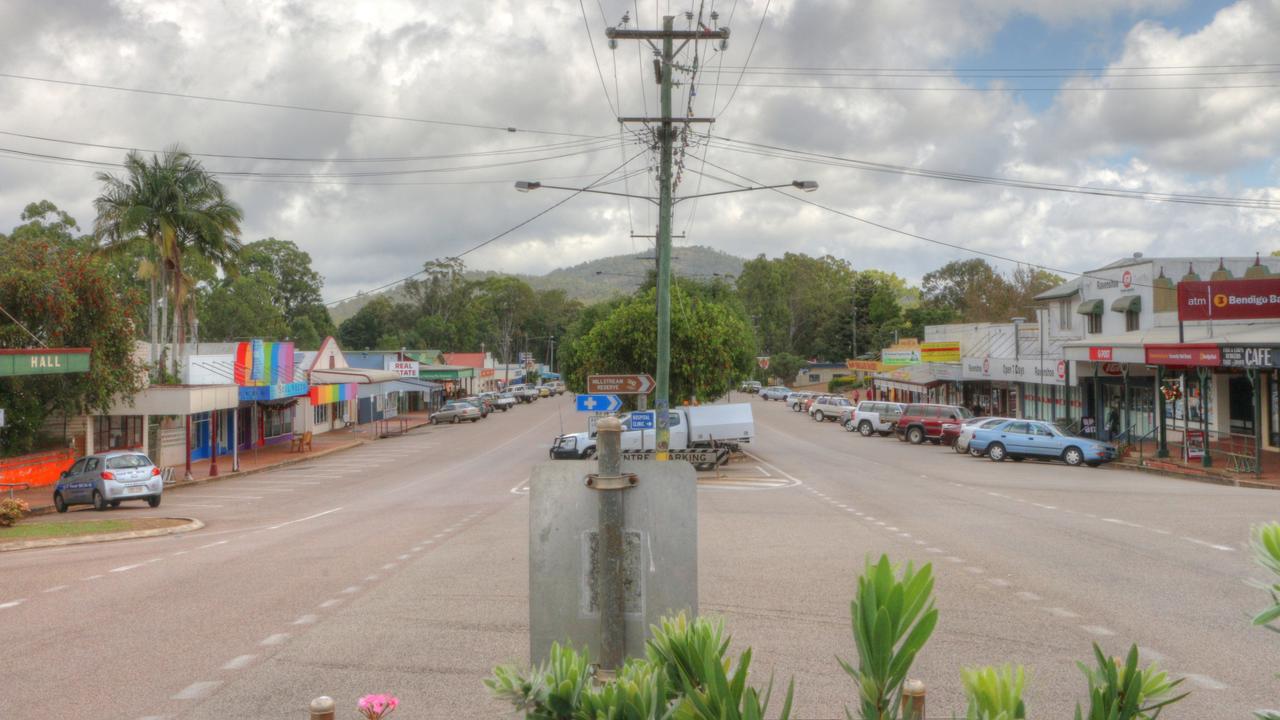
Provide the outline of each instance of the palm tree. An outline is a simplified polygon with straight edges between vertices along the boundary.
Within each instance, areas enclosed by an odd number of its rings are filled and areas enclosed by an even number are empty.
[[[226,197],[224,187],[191,156],[176,145],[148,159],[135,151],[128,152],[121,177],[101,172],[96,176],[104,188],[94,202],[98,214],[93,229],[104,251],[112,252],[141,248],[147,259],[141,262],[138,273],[151,284],[151,363],[159,361],[157,348],[172,340],[176,349],[171,358],[173,374],[179,372],[181,349],[195,311],[191,304],[193,280],[184,268],[184,256],[194,253],[203,257],[224,273],[233,273],[241,245],[237,238],[243,211]],[[161,295],[169,300],[160,306]]]

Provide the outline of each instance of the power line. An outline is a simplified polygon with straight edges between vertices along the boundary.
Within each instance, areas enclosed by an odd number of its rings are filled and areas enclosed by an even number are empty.
[[[713,136],[717,140],[729,143],[717,145],[727,150],[759,156],[877,172],[923,177],[975,184],[997,185],[1017,188],[1173,203],[1269,210],[1280,210],[1280,202],[1259,199],[1106,188],[1036,181],[935,170],[882,163],[798,150],[765,144]]]
[[[733,69],[744,67],[763,70],[841,71],[852,72],[909,72],[932,73],[936,72],[971,73],[993,72],[997,73],[1046,72],[1079,73],[1084,72],[1133,71],[1172,70],[1201,70],[1243,68],[1253,69],[1260,68],[1280,68],[1280,63],[1254,63],[1250,64],[1224,64],[1128,66],[1042,67],[1019,68],[1015,67],[972,67],[946,68],[904,67],[869,67],[793,66],[728,66]]]
[[[1271,75],[1280,74],[1280,68],[1268,70],[1187,72],[1132,72],[1096,74],[1068,73],[1038,73],[1018,74],[938,71],[928,72],[891,72],[823,70],[804,71],[792,69],[767,70],[756,68],[744,67],[739,69],[740,74],[788,77],[847,77],[870,78],[921,78],[926,79],[939,78],[1012,80],[1089,78],[1094,79],[1153,78],[1207,77],[1227,77],[1247,75]]]
[[[948,92],[1105,92],[1118,91],[1163,91],[1178,90],[1191,91],[1278,88],[1280,84],[1207,85],[1152,86],[1084,87],[1077,86],[1061,87],[980,87],[965,86],[945,87],[935,86],[843,85],[786,84],[777,83],[734,83],[735,93],[738,87],[766,89],[831,90],[866,91],[925,91]]]
[[[375,119],[391,120],[450,127],[490,130],[514,133],[518,132],[556,136],[589,138],[593,136],[576,133],[485,124],[353,111],[222,97],[191,94],[168,91],[126,87],[0,72],[2,78],[140,94],[260,107]]]
[[[27,328],[24,324],[19,321],[6,309],[0,304],[0,311],[21,329],[37,343],[42,347],[49,347],[44,342]]]
[[[603,91],[611,112],[615,118],[621,114],[614,106],[614,102],[609,95],[603,72],[599,62],[594,45],[594,40],[590,28],[584,2],[583,0],[579,0],[580,7],[584,23],[584,27],[586,31],[592,56]]]
[[[630,157],[620,165],[610,170],[582,189],[573,192],[535,214],[489,238],[451,257],[451,259],[461,258],[494,242],[529,224],[559,207],[586,191],[601,184],[611,175],[623,169],[631,162],[641,155],[647,152],[647,148]],[[405,282],[425,273],[423,269],[399,279],[360,293],[324,303],[327,306],[332,306],[369,294],[377,293]]]
[[[772,0],[767,0],[758,26],[747,55],[746,61],[744,61],[743,69],[750,65],[750,59],[760,35]],[[717,114],[717,116],[723,115],[736,96],[738,89],[742,82],[743,74],[740,72],[738,78],[730,95],[726,103]]]

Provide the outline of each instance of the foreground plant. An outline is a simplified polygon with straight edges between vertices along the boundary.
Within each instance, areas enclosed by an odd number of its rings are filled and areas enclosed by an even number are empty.
[[[1182,683],[1182,679],[1170,681],[1166,673],[1159,670],[1155,662],[1143,670],[1138,668],[1139,658],[1137,646],[1132,645],[1122,666],[1117,659],[1106,657],[1099,646],[1093,643],[1096,666],[1092,668],[1077,662],[1089,683],[1089,704],[1087,713],[1083,714],[1078,704],[1075,715],[1076,720],[1155,720],[1165,708],[1185,698],[1189,693],[1170,697],[1174,689]]]
[[[357,702],[357,710],[368,720],[380,720],[393,712],[398,706],[398,698],[388,694],[374,694],[364,696]]]
[[[1251,544],[1256,561],[1271,572],[1275,577],[1280,578],[1280,523],[1274,522],[1255,526],[1252,531]],[[1275,632],[1280,632],[1280,628],[1272,624],[1280,615],[1280,581],[1264,587],[1271,594],[1272,606],[1261,612],[1253,618],[1253,624],[1264,627]],[[1257,720],[1280,720],[1280,711],[1272,710],[1260,710],[1255,713]]]
[[[591,670],[586,650],[580,653],[553,642],[547,661],[526,675],[513,665],[495,667],[493,677],[484,681],[494,697],[510,703],[518,713],[522,711],[528,720],[571,720],[579,707],[584,691],[589,687]]]
[[[23,517],[29,510],[29,505],[25,500],[18,498],[4,498],[0,500],[0,527],[12,526]]]
[[[987,667],[962,670],[962,680],[968,701],[965,720],[1025,720],[1026,712],[1022,696],[1025,680],[1024,668],[1006,665],[1001,668]]]
[[[909,562],[898,578],[886,555],[875,564],[868,563],[865,573],[858,579],[857,595],[851,603],[851,616],[854,638],[858,653],[857,668],[840,658],[836,659],[858,686],[860,701],[860,717],[864,720],[898,720],[902,686],[917,654],[927,642],[937,624],[937,613],[932,599],[933,582],[931,565],[926,564],[917,571]]]

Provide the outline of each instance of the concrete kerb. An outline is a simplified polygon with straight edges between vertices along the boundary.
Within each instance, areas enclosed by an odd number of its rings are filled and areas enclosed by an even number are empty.
[[[167,485],[165,489],[198,485],[222,480],[242,477],[328,456],[332,454],[362,446],[381,438],[372,437],[368,438],[353,438],[353,443],[303,454],[298,457],[290,457],[273,464],[240,471],[222,473],[215,477],[207,477],[189,480],[179,480]],[[55,512],[55,507],[51,504],[32,507],[27,514],[28,517],[40,516]],[[424,424],[409,428],[409,432],[428,427]]]
[[[1280,485],[1257,481],[1251,478],[1238,478],[1211,473],[1189,472],[1182,472],[1160,467],[1156,467],[1126,462],[1117,462],[1110,465],[1108,469],[1123,470],[1130,470],[1170,478],[1219,485],[1259,489],[1280,490]]]
[[[0,552],[5,552],[29,549],[115,541],[120,540],[153,537],[191,532],[203,528],[205,524],[196,518],[171,518],[179,520],[187,520],[186,524],[170,527],[112,533],[104,533],[62,538],[51,538],[4,542],[0,543]]]

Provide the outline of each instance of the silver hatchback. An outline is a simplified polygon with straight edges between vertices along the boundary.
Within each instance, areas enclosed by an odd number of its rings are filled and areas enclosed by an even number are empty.
[[[145,500],[152,508],[160,506],[163,484],[161,472],[145,454],[126,450],[97,454],[78,459],[68,470],[63,472],[54,489],[54,504],[58,512],[66,512],[70,505],[89,504],[99,511],[118,506],[123,500]]]

